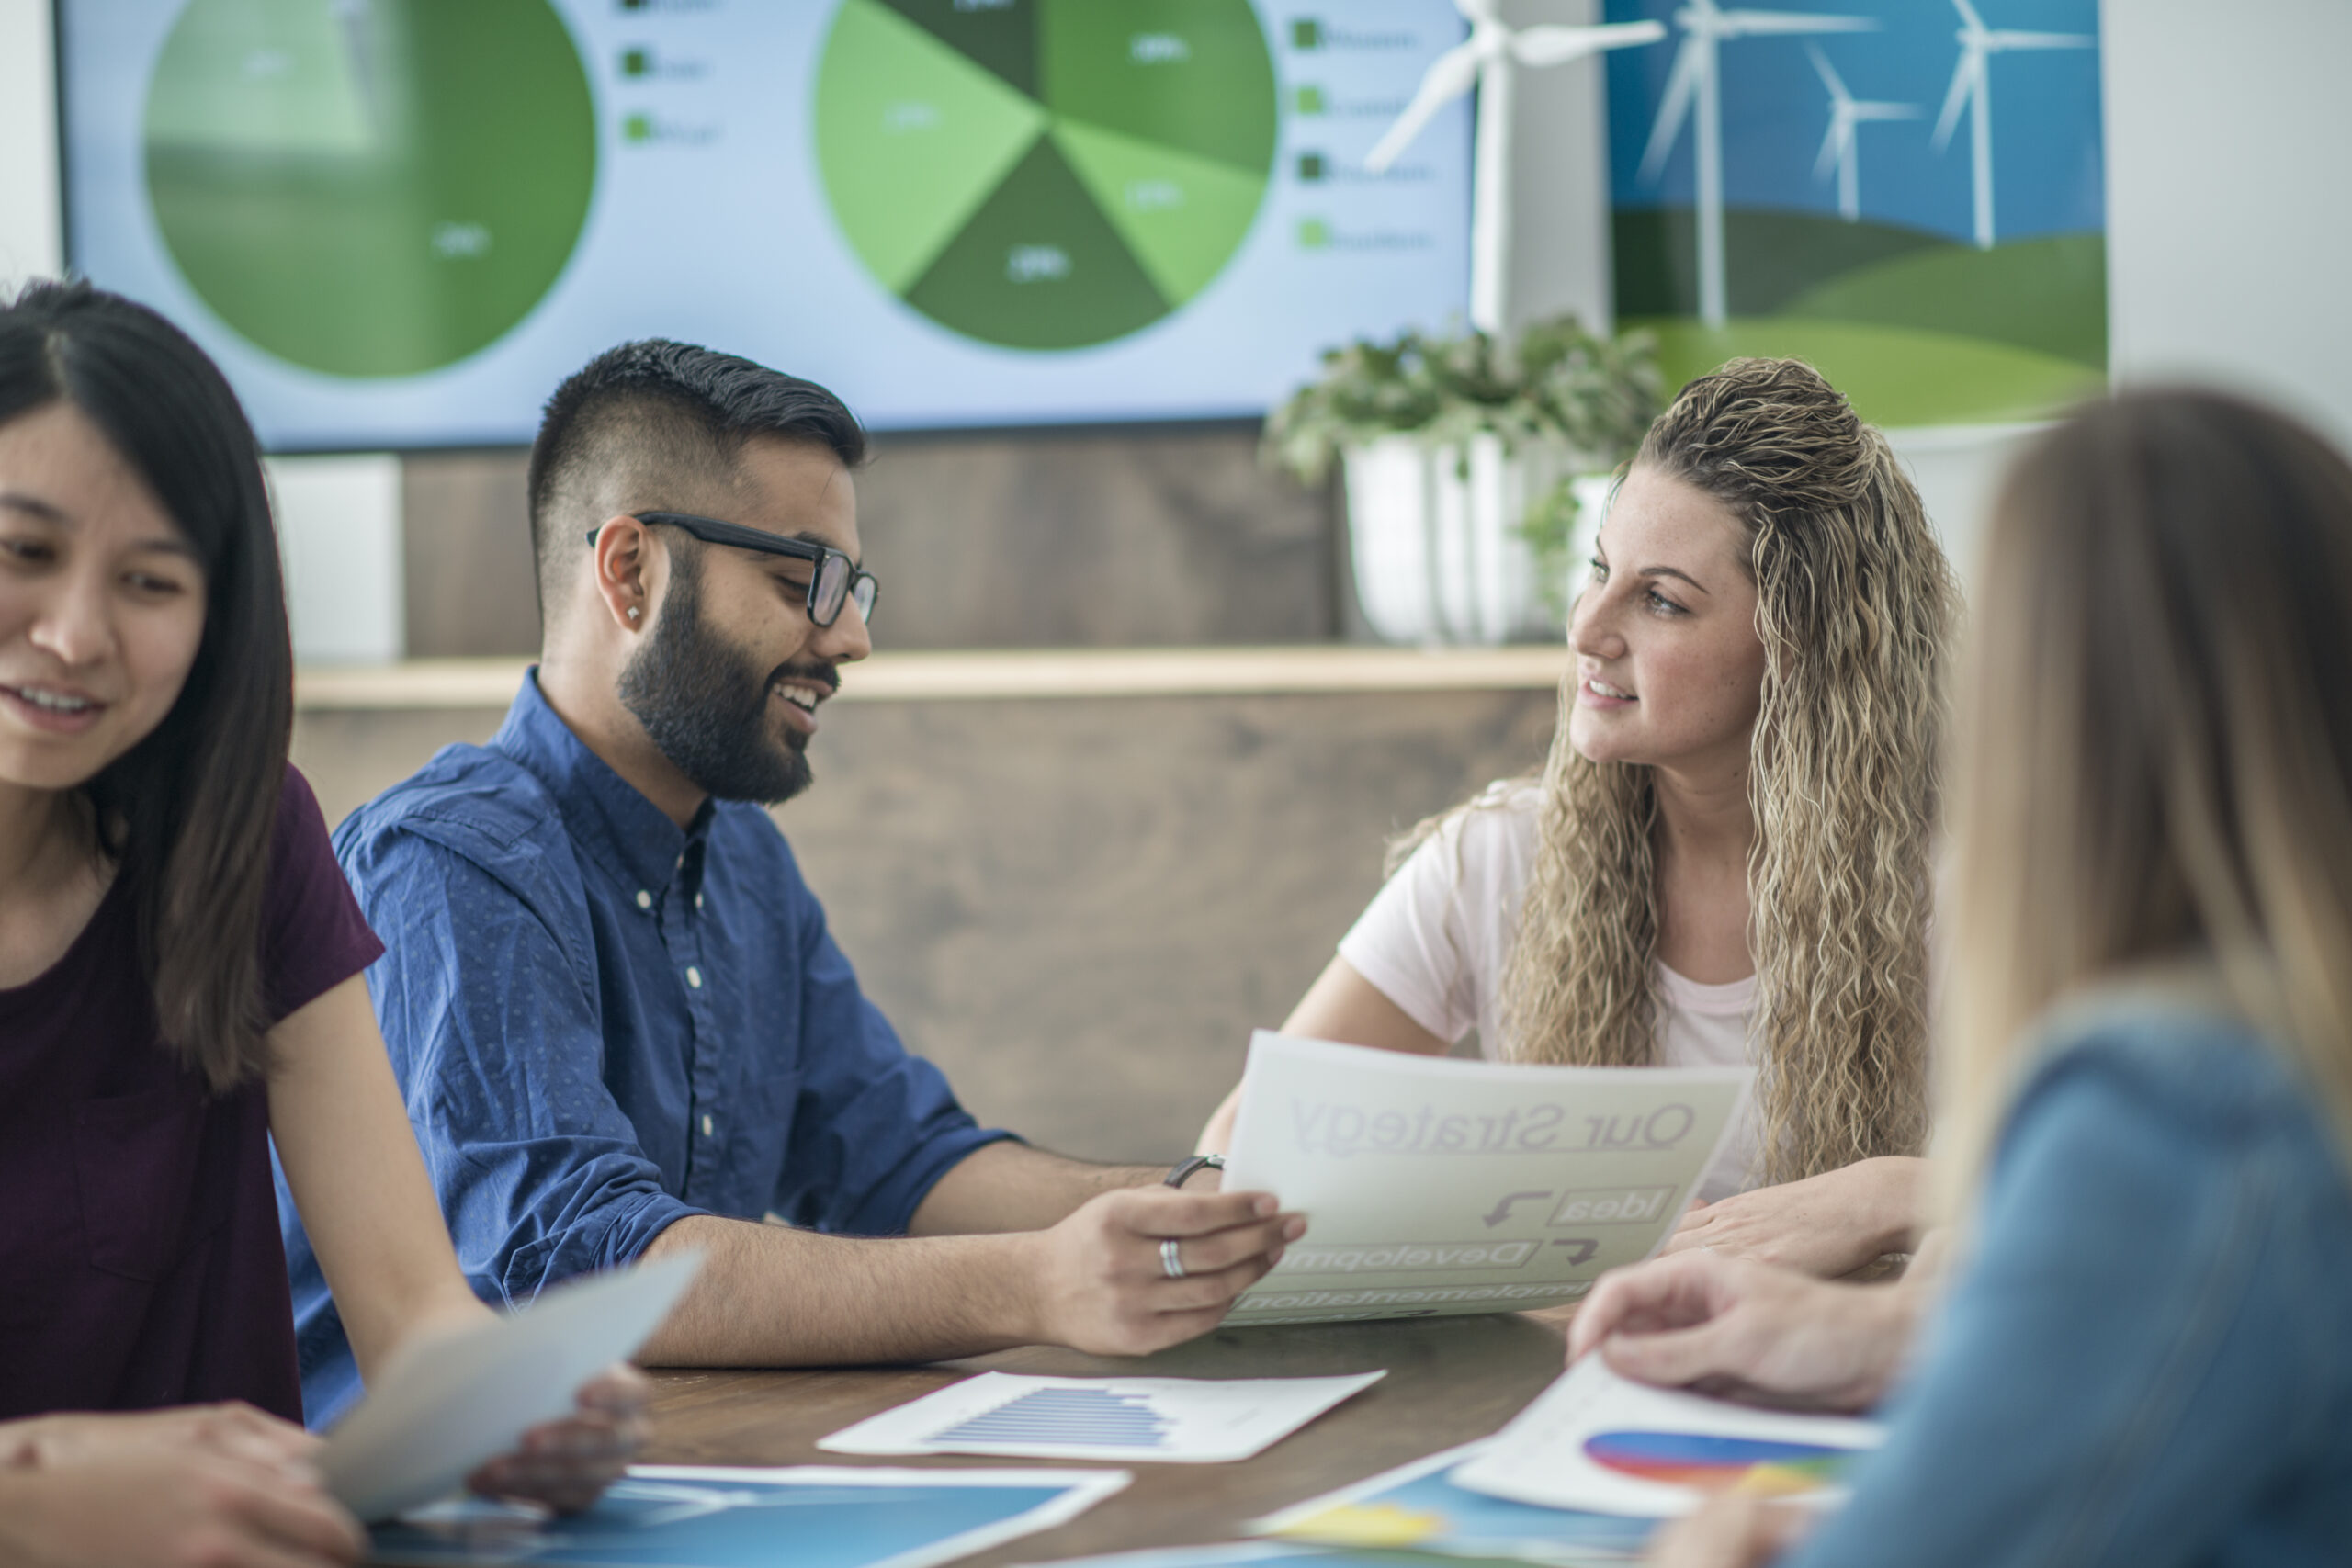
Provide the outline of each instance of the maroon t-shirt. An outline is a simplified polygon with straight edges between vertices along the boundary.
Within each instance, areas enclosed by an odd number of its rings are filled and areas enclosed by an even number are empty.
[[[0,991],[0,1418],[62,1409],[141,1408],[238,1397],[299,1423],[302,1416],[288,1288],[272,1181],[266,1089],[254,1082],[218,1098],[163,1044],[150,988],[140,983],[131,908],[119,879],[64,957],[28,986]],[[289,765],[279,801],[262,932],[265,997],[274,1023],[365,968],[383,951],[342,878],[318,804],[306,781]]]

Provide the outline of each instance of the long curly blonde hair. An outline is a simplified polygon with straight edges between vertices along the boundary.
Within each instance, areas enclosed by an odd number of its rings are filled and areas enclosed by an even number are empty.
[[[1632,464],[1692,485],[1721,501],[1744,524],[1766,662],[1747,791],[1756,829],[1747,878],[1761,1018],[1758,1090],[1765,1180],[1789,1181],[1877,1155],[1918,1153],[1926,1139],[1927,953],[1947,646],[1957,614],[1957,586],[1917,493],[1882,436],[1812,367],[1796,360],[1740,359],[1690,383],[1651,428]],[[1570,672],[1544,777],[1539,844],[1501,993],[1509,1056],[1518,1061],[1645,1066],[1656,1062],[1657,801],[1647,765],[1589,761],[1569,743]]]

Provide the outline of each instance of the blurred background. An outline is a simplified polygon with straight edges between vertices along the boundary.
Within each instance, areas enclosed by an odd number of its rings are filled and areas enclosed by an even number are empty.
[[[1544,756],[1567,656],[1559,635],[1611,469],[1675,386],[1736,353],[1804,355],[1891,433],[1964,574],[2005,457],[2056,409],[2112,383],[2192,375],[2251,389],[2352,439],[2352,319],[2339,280],[2352,241],[2351,7],[2337,0],[1813,0],[1772,36],[1745,36],[1705,0],[1506,0],[1482,32],[1436,0],[0,0],[0,283],[73,269],[162,308],[222,361],[268,444],[301,664],[297,754],[335,818],[450,743],[491,733],[537,639],[521,476],[539,403],[564,374],[612,342],[656,333],[711,344],[825,382],[876,427],[877,457],[858,480],[867,563],[884,583],[876,645],[812,750],[818,786],[776,813],[872,996],[982,1117],[1076,1155],[1159,1159],[1180,1152],[1238,1073],[1250,1027],[1278,1023],[1377,885],[1386,836]]]

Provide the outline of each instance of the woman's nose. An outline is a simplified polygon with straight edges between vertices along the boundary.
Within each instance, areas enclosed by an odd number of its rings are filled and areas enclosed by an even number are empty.
[[[1572,612],[1567,638],[1570,648],[1577,653],[1603,659],[1620,657],[1624,650],[1623,639],[1616,628],[1616,611],[1606,583],[1589,583],[1578,598]]]
[[[69,667],[85,667],[105,658],[116,646],[116,631],[105,583],[95,581],[69,581],[57,583],[56,591],[41,607],[30,628],[30,641]]]

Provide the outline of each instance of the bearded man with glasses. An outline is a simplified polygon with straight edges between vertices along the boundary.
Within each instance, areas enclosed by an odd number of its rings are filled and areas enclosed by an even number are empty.
[[[500,731],[483,747],[457,746],[347,818],[334,835],[339,861],[388,952],[368,973],[377,1015],[467,1276],[493,1304],[522,1303],[559,1280],[691,1246],[707,1256],[693,1291],[639,1358],[651,1365],[799,1365],[930,1359],[1036,1341],[1108,1354],[1140,1354],[1205,1332],[1305,1228],[1264,1194],[1218,1192],[1213,1173],[1171,1189],[1159,1167],[1100,1167],[1049,1155],[974,1123],[932,1064],[908,1052],[857,983],[765,807],[808,786],[806,750],[843,666],[867,656],[879,587],[862,567],[853,472],[865,458],[865,432],[828,390],[729,355],[657,339],[612,349],[565,382],[548,402],[528,474],[544,647]],[[358,1396],[357,1372],[308,1238],[283,1201],[309,1420],[329,1422]]]

